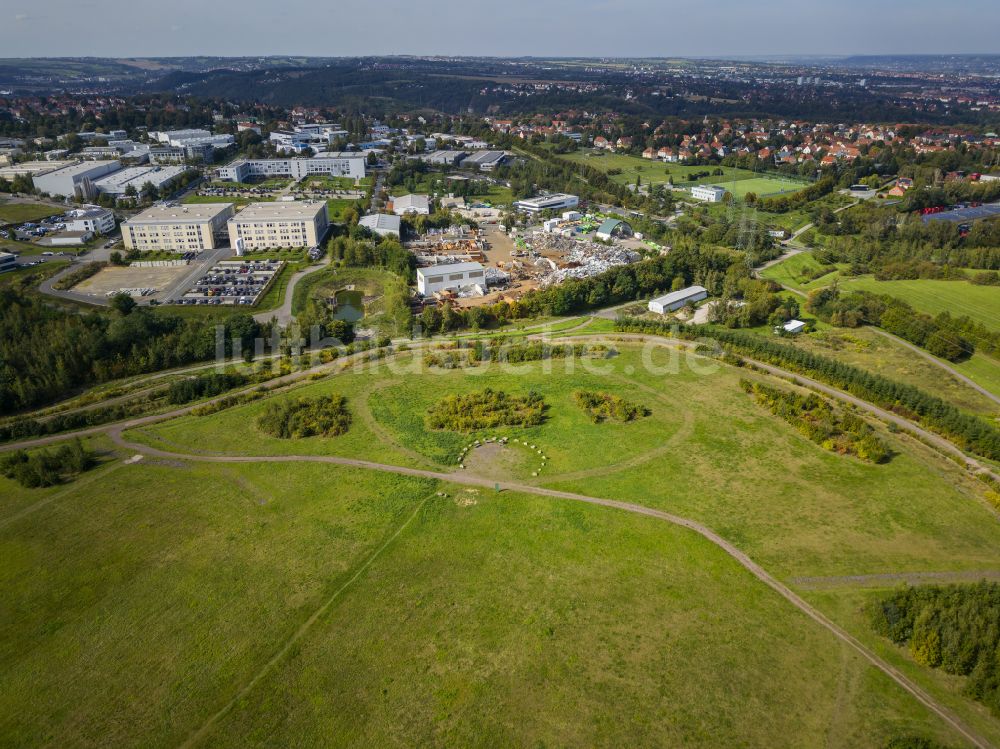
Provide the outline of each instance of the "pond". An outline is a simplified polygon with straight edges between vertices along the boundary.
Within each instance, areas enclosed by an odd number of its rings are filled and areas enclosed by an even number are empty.
[[[341,320],[352,323],[360,321],[364,316],[363,292],[356,290],[342,290],[335,293],[335,297],[337,304],[334,314],[334,319]]]

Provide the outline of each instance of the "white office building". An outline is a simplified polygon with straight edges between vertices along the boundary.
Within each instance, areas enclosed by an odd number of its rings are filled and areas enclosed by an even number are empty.
[[[243,182],[252,177],[268,178],[273,177],[290,177],[297,181],[312,175],[324,175],[354,178],[363,178],[365,174],[365,158],[362,154],[347,152],[343,153],[328,152],[312,158],[267,159],[251,160],[245,159],[234,161],[218,170],[219,179],[223,181]]]
[[[112,210],[95,206],[85,206],[68,212],[64,216],[67,231],[76,232],[89,232],[93,234],[109,234],[115,229],[115,216]]]
[[[163,250],[179,252],[198,252],[218,247],[217,238],[223,235],[227,221],[234,215],[234,205],[229,203],[187,204],[164,203],[154,206],[121,224],[122,235],[126,249],[151,250]]]
[[[329,223],[326,201],[273,201],[251,203],[229,220],[227,224],[231,246],[241,255],[247,251],[277,248],[316,247],[326,234]]]
[[[709,202],[721,202],[725,193],[725,189],[721,187],[713,185],[699,185],[691,188],[691,193],[692,197]]]
[[[708,292],[706,288],[696,285],[679,290],[651,300],[648,304],[649,311],[659,314],[663,314],[674,311],[683,307],[690,302],[695,302],[707,298]]]
[[[17,267],[17,255],[13,253],[5,252],[0,251],[0,272],[3,272],[13,270]]]
[[[547,210],[555,211],[574,208],[579,205],[579,200],[578,196],[569,194],[551,194],[517,201],[513,204],[515,209],[531,214],[537,214]]]
[[[469,287],[478,287],[479,293],[485,293],[486,285],[484,269],[480,263],[474,262],[463,262],[426,267],[417,269],[417,291],[426,297],[442,291],[456,291]]]

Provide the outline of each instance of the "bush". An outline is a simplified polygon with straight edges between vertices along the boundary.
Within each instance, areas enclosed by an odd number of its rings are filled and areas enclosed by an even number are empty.
[[[18,451],[0,458],[0,474],[28,488],[38,488],[56,485],[89,469],[95,464],[94,454],[84,448],[80,440],[76,439],[54,451],[39,451],[30,454],[24,451]]]
[[[816,394],[805,395],[741,379],[741,387],[759,403],[789,423],[812,441],[833,452],[853,455],[863,460],[875,463],[888,462],[892,452],[875,434],[871,426],[854,414],[840,412]]]
[[[427,423],[430,428],[467,432],[506,426],[526,427],[539,425],[544,421],[546,405],[540,395],[531,391],[525,396],[514,396],[487,388],[482,392],[463,395],[449,395],[427,411]]]
[[[303,398],[270,402],[258,420],[258,426],[266,433],[272,436],[284,439],[315,436],[332,437],[346,433],[350,426],[352,418],[347,406],[346,398],[340,395],[332,395],[313,398]]]
[[[609,419],[624,423],[649,415],[651,411],[643,406],[628,401],[616,395],[607,392],[575,391],[573,395],[574,400],[579,407],[586,412],[595,424]]]
[[[181,404],[202,398],[217,395],[247,383],[247,377],[237,373],[213,373],[192,378],[186,379],[171,384],[167,394],[167,401],[172,404]]]

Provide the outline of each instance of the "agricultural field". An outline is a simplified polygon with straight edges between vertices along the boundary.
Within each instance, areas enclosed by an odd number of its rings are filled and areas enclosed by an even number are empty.
[[[919,442],[874,424],[893,455],[878,466],[824,449],[754,402],[740,387],[740,378],[777,380],[672,349],[613,342],[598,356],[448,370],[426,367],[421,350],[329,375],[208,416],[189,415],[127,431],[122,437],[154,452],[125,464],[137,449],[102,440],[103,464],[61,488],[28,491],[0,478],[0,618],[0,741],[7,745],[113,743],[117,745],[359,745],[816,746],[883,747],[889,739],[912,734],[960,747],[962,740],[915,699],[703,537],[657,518],[530,492],[548,488],[631,502],[696,520],[710,527],[898,667],[992,741],[1000,740],[1000,723],[961,695],[961,686],[874,641],[852,609],[857,586],[837,582],[860,575],[974,574],[1000,568],[1000,528],[986,487]],[[488,388],[515,396],[538,395],[546,404],[541,424],[464,434],[428,427],[427,411],[449,396],[479,393]],[[269,436],[258,423],[270,402],[342,395],[353,418],[344,435],[291,439]],[[595,422],[574,397],[578,391],[599,392],[643,408],[640,419]],[[443,478],[407,476],[321,461],[333,457],[435,471]],[[493,481],[518,481],[525,489],[494,491]],[[510,439],[464,450],[487,436]],[[345,269],[322,283],[343,283]],[[222,454],[240,462],[204,462]]]

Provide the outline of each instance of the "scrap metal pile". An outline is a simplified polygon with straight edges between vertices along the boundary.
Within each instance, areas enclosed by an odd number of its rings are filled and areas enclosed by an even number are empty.
[[[562,282],[567,279],[581,279],[600,274],[614,267],[634,263],[642,257],[637,252],[616,246],[611,246],[588,241],[580,241],[555,234],[536,232],[527,239],[527,244],[531,251],[549,260],[556,267],[539,280],[542,287]]]

